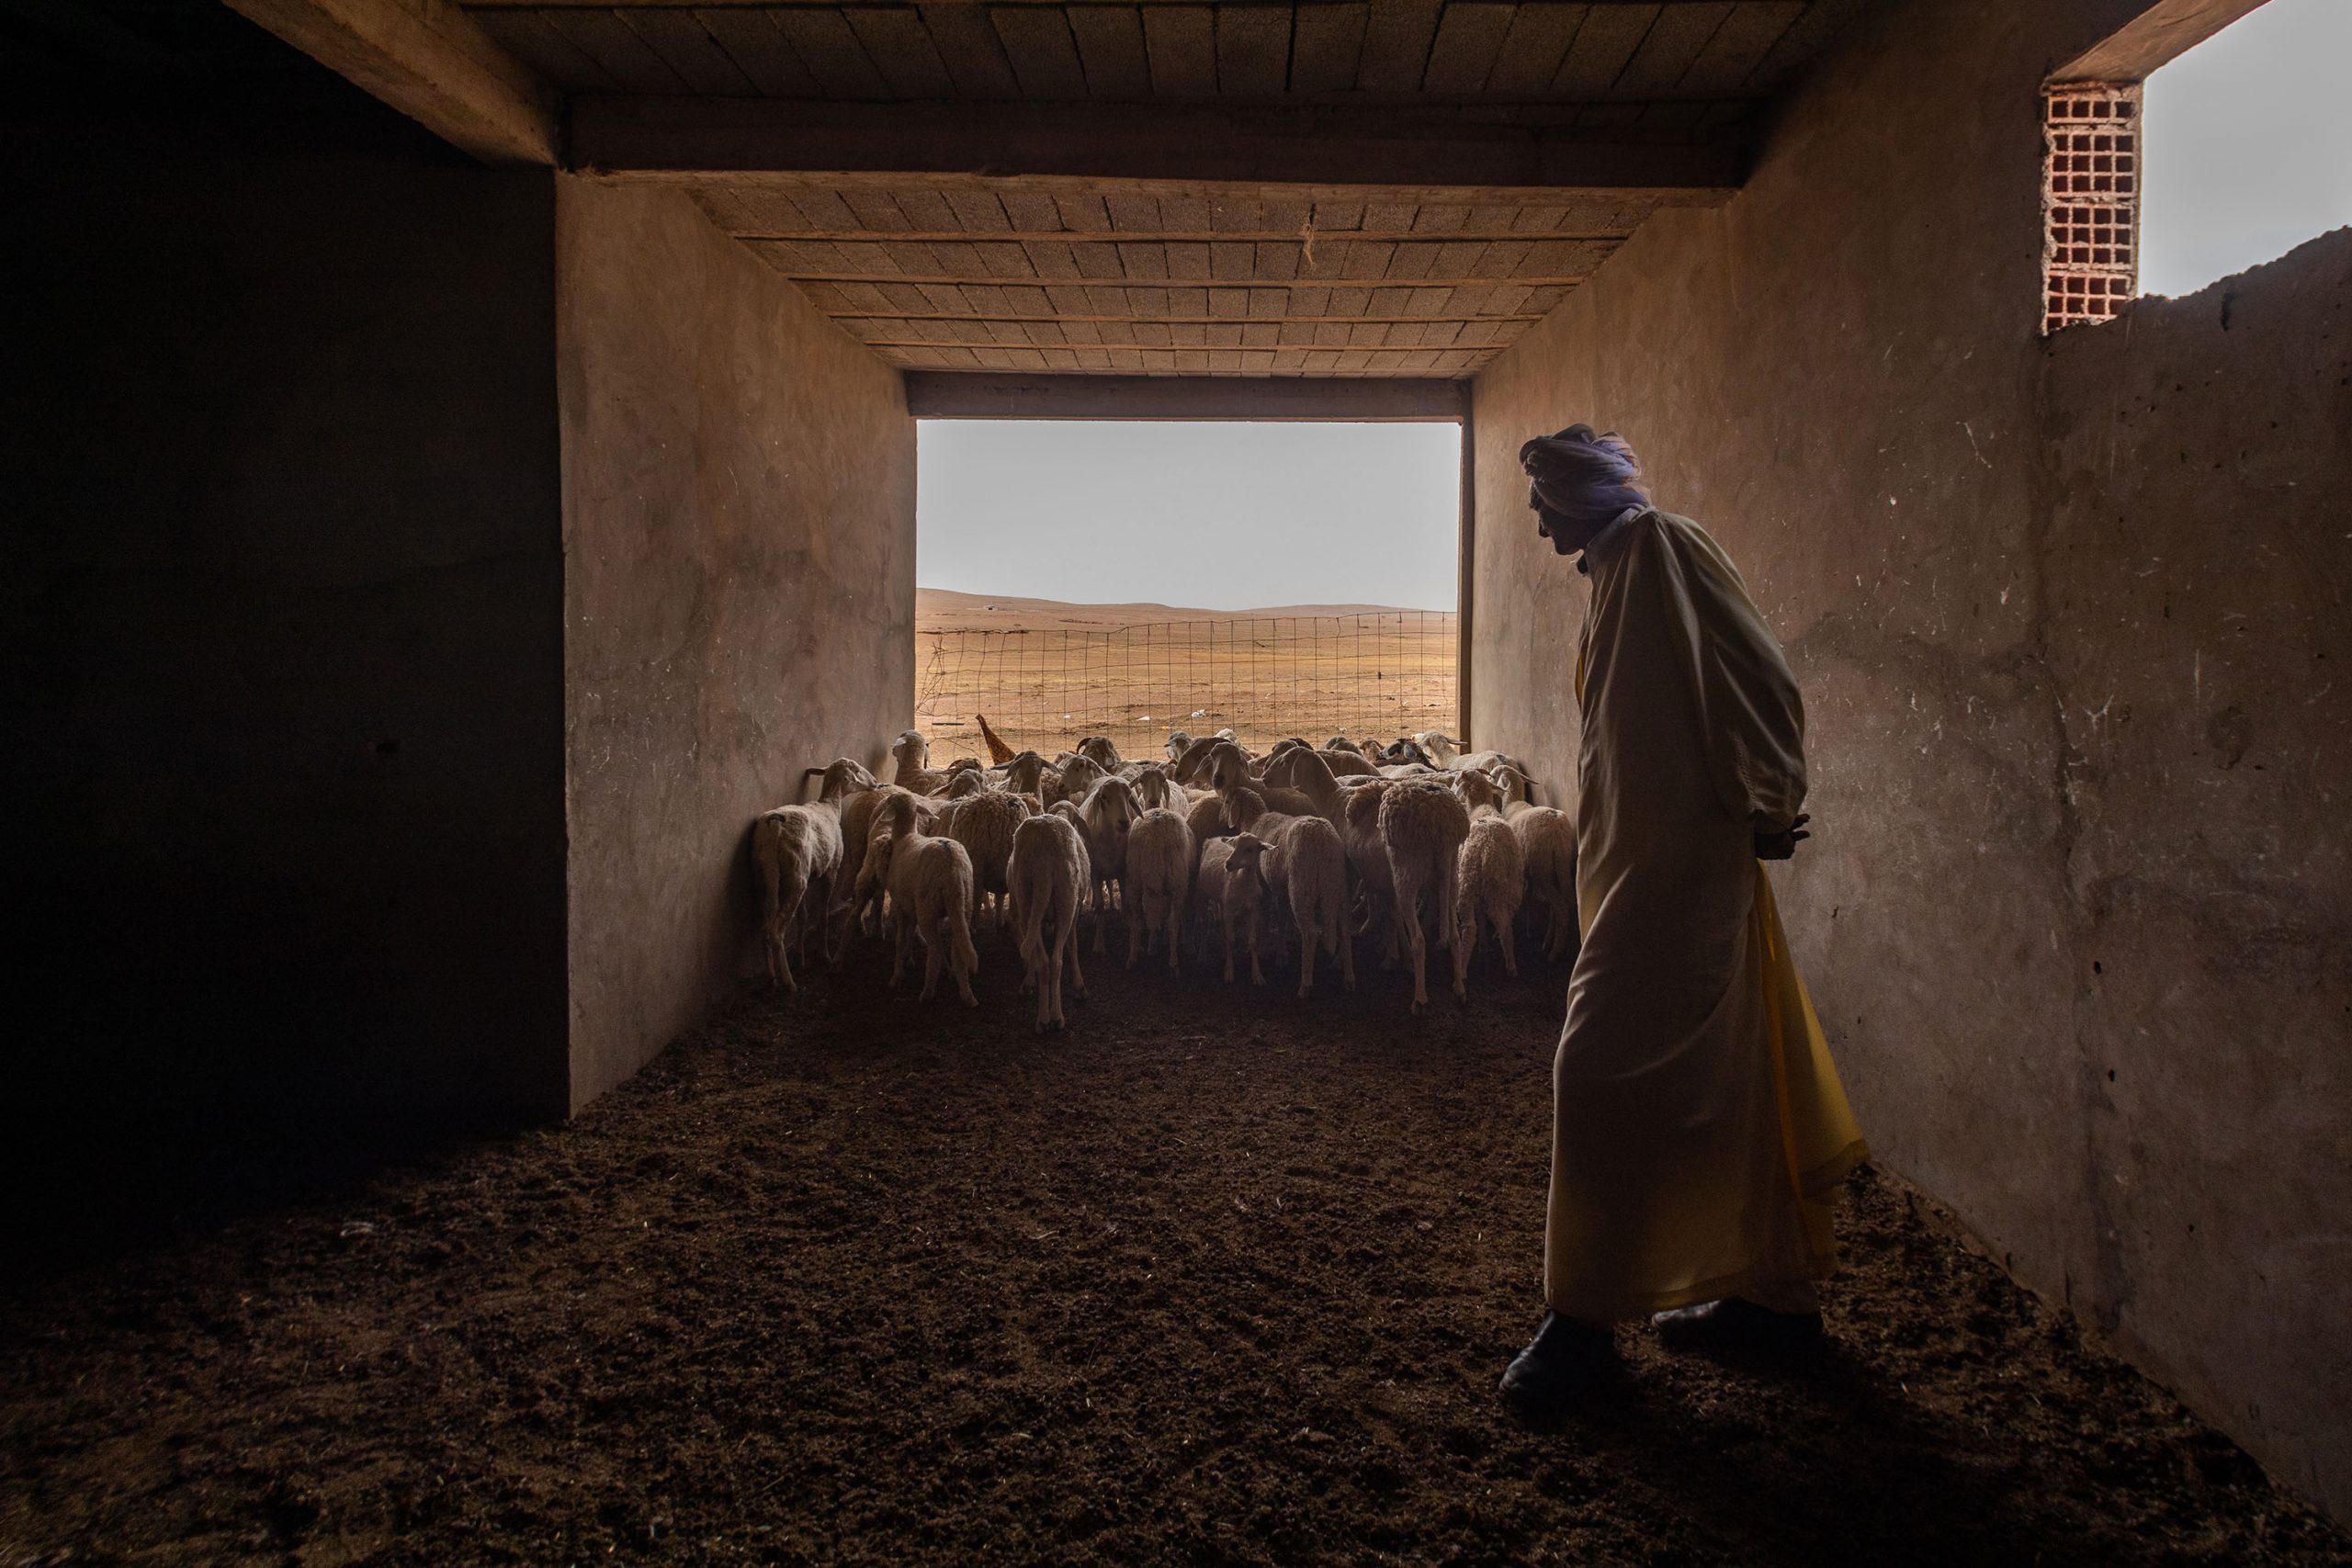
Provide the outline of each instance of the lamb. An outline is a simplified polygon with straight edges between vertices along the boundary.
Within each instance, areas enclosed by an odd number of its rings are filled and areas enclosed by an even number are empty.
[[[1209,754],[1208,763],[1210,786],[1222,793],[1227,780],[1251,784],[1269,808],[1287,816],[1319,815],[1316,801],[1297,789],[1266,782],[1262,774],[1279,758],[1253,759],[1234,743],[1219,743]],[[1288,748],[1289,752],[1310,751],[1302,746]]]
[[[1338,827],[1351,868],[1371,895],[1375,913],[1385,908],[1392,889],[1385,843],[1380,837],[1377,819],[1379,794],[1389,782],[1374,777],[1356,788],[1343,788],[1323,752],[1295,749],[1269,772],[1269,780],[1295,790],[1310,801],[1316,812]]]
[[[1148,944],[1165,940],[1169,974],[1179,973],[1181,936],[1190,898],[1195,842],[1183,817],[1173,810],[1156,808],[1144,811],[1129,828],[1125,848],[1125,888],[1128,938],[1126,966],[1132,970]]]
[[[1235,830],[1226,819],[1221,798],[1214,793],[1199,795],[1192,800],[1186,811],[1188,826],[1193,833],[1196,845],[1204,845],[1215,839],[1229,834]]]
[[[1005,785],[1012,792],[1036,795],[1049,800],[1055,796],[1044,785],[1050,773],[1046,760],[1034,750],[1025,750],[1012,756],[1003,766]]]
[[[894,767],[892,782],[903,784],[909,776],[925,770],[928,766],[929,753],[928,741],[921,731],[910,728],[899,733],[889,749]]]
[[[1212,773],[1227,824],[1266,840],[1265,880],[1291,913],[1301,941],[1299,998],[1312,994],[1316,946],[1319,943],[1337,956],[1346,990],[1354,990],[1351,937],[1348,928],[1347,856],[1335,827],[1321,817],[1309,814],[1293,815],[1271,808],[1266,796],[1246,784],[1246,765],[1238,748],[1228,746],[1218,750]]]
[[[1073,933],[1083,892],[1092,882],[1088,852],[1075,823],[1065,814],[1048,813],[1023,820],[1014,831],[1008,871],[1009,909],[1024,964],[1023,991],[1034,989],[1038,997],[1035,1024],[1038,1032],[1067,1026],[1062,1007],[1062,971],[1066,954],[1072,992],[1082,998],[1085,987]],[[1051,926],[1050,945],[1045,932]]]
[[[961,998],[968,1007],[979,1005],[969,982],[979,963],[970,935],[969,914],[973,901],[973,871],[967,852],[953,840],[924,835],[920,829],[920,811],[913,796],[894,795],[882,814],[886,836],[881,847],[897,941],[889,985],[897,987],[914,942],[920,938],[925,951],[925,978],[919,999],[927,1002],[935,997],[943,960],[952,974]]]
[[[1076,815],[1085,836],[1091,859],[1096,913],[1093,951],[1099,955],[1107,952],[1104,930],[1114,887],[1124,883],[1127,832],[1142,811],[1132,788],[1123,778],[1105,777],[1099,780],[1076,807]]]
[[[1252,834],[1243,833],[1215,840],[1204,847],[1196,884],[1195,908],[1202,926],[1196,954],[1205,955],[1206,930],[1212,922],[1222,931],[1225,982],[1231,984],[1235,979],[1233,937],[1237,918],[1244,926],[1252,985],[1265,984],[1259,955],[1259,924],[1267,890],[1261,860],[1268,843]]]
[[[861,849],[844,837],[841,847],[858,861],[858,874],[849,888],[847,913],[862,931],[878,931],[882,923],[882,902],[889,890],[889,810],[903,798],[915,803],[915,825],[927,830],[935,823],[944,805],[926,795],[915,795],[896,785],[885,785],[878,793],[865,824],[865,849]],[[835,919],[842,918],[842,905],[835,905]]]
[[[1169,778],[1166,770],[1155,765],[1146,765],[1136,773],[1131,782],[1139,799],[1148,809],[1166,809],[1182,813],[1188,812],[1191,803],[1189,794]]]
[[[1072,755],[1059,761],[1058,780],[1049,793],[1048,803],[1057,799],[1082,801],[1096,785],[1109,774],[1091,759],[1081,755]]]
[[[1210,736],[1189,740],[1173,760],[1170,773],[1174,781],[1188,787],[1205,784],[1209,756],[1220,743],[1220,737]]]
[[[989,789],[953,802],[939,812],[936,832],[963,845],[973,864],[976,893],[996,897],[999,919],[1002,921],[1004,897],[1010,892],[1008,876],[1012,840],[1020,824],[1035,813],[1026,796]]]
[[[1451,946],[1459,869],[1458,856],[1469,831],[1469,814],[1458,798],[1442,784],[1427,778],[1396,780],[1381,792],[1378,808],[1379,831],[1387,850],[1394,892],[1394,913],[1406,939],[1414,976],[1413,1012],[1427,1007],[1426,977],[1427,946],[1424,909],[1428,905],[1442,946]]]
[[[1521,846],[1529,898],[1544,904],[1548,914],[1541,950],[1546,961],[1555,962],[1567,954],[1579,941],[1580,928],[1577,887],[1577,848],[1574,824],[1561,810],[1546,807],[1517,806],[1506,807],[1506,818]]]
[[[1466,772],[1457,775],[1457,793],[1471,810],[1468,830],[1458,855],[1457,894],[1453,911],[1453,987],[1456,998],[1466,998],[1466,977],[1482,920],[1495,931],[1508,976],[1517,976],[1513,925],[1524,896],[1525,864],[1519,839],[1500,812],[1501,792],[1483,773]]]
[[[1171,763],[1182,758],[1186,749],[1193,745],[1193,738],[1183,729],[1171,729],[1169,733],[1165,746],[1167,757]]]
[[[931,802],[894,784],[877,786],[850,798],[843,807],[842,816],[844,848],[844,870],[851,861],[858,866],[854,875],[836,879],[831,919],[837,926],[854,922],[865,931],[873,929],[868,916],[878,917],[886,890],[883,879],[884,860],[876,852],[887,835],[887,807],[899,796],[914,800],[926,819],[933,807]],[[836,967],[845,942],[836,945],[831,966]]]
[[[951,771],[944,787],[936,793],[948,801],[958,801],[989,790],[992,787],[985,773],[976,769]]]
[[[844,856],[841,810],[842,798],[861,783],[870,784],[873,778],[858,762],[843,757],[825,769],[817,803],[782,807],[762,814],[754,822],[751,847],[763,897],[762,940],[771,982],[787,992],[798,989],[790,963],[791,948],[804,950],[810,927],[817,931],[820,954],[831,957],[827,913]]]
[[[1485,773],[1498,766],[1521,767],[1518,760],[1509,754],[1490,750],[1466,753],[1462,750],[1464,742],[1440,730],[1430,729],[1412,737],[1429,755],[1434,765],[1441,771],[1465,770]]]
[[[1122,768],[1122,761],[1114,742],[1108,736],[1090,736],[1080,739],[1077,749],[1080,754],[1092,761],[1106,773],[1116,773]]]

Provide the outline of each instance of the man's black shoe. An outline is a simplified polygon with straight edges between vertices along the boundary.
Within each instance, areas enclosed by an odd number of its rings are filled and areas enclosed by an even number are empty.
[[[1611,1329],[1582,1324],[1547,1310],[1534,1339],[1510,1363],[1499,1382],[1503,1404],[1522,1419],[1538,1423],[1555,1420],[1597,1384],[1622,1370]]]
[[[1799,1355],[1817,1350],[1826,1343],[1821,1314],[1775,1312],[1739,1297],[1728,1297],[1655,1314],[1652,1321],[1662,1345],[1670,1349],[1736,1353]]]

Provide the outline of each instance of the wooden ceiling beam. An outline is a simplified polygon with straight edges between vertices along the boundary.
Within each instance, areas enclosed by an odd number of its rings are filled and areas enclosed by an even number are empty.
[[[1468,382],[1455,379],[1368,377],[1346,379],[1247,376],[1130,376],[1098,374],[1023,374],[910,370],[903,372],[910,414],[919,418],[967,419],[1337,421],[1453,423],[1463,419]]]
[[[446,0],[227,0],[233,9],[453,144],[491,164],[554,165],[562,160],[562,106],[558,91],[509,54],[458,6]]]
[[[706,97],[584,96],[572,101],[570,148],[578,169],[614,177],[715,185],[732,175],[968,175],[1004,185],[1035,178],[1135,178],[1187,185],[1602,191],[1686,203],[1728,199],[1747,174],[1749,149],[1737,142],[1623,139],[1580,128],[1517,125],[1406,110],[1072,102],[844,103]]]
[[[2092,48],[2052,73],[2049,80],[2056,83],[2138,81],[2258,7],[2264,0],[2158,0]]]

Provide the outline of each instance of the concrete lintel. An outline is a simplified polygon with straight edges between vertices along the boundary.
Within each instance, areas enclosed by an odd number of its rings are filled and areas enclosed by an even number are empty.
[[[1725,199],[1746,177],[1750,153],[1745,142],[1638,139],[1565,127],[1496,123],[1399,108],[1047,103],[833,103],[708,97],[585,96],[572,101],[570,144],[577,169],[600,175],[701,180],[785,173],[981,175],[998,181],[1059,176],[1250,184],[1652,191],[1664,200]]]
[[[907,371],[905,382],[909,412],[918,418],[1179,421],[1204,420],[1459,423],[1464,416],[1466,382],[1439,378],[1365,378],[1163,377],[1075,374],[1036,375]]]

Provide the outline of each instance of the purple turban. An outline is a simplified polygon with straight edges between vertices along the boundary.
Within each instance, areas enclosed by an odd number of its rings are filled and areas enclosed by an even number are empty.
[[[1629,508],[1648,505],[1648,494],[1637,482],[1641,468],[1632,447],[1613,432],[1597,434],[1591,426],[1578,423],[1552,436],[1532,438],[1522,446],[1519,457],[1531,480],[1531,504],[1575,523],[1599,528]]]

